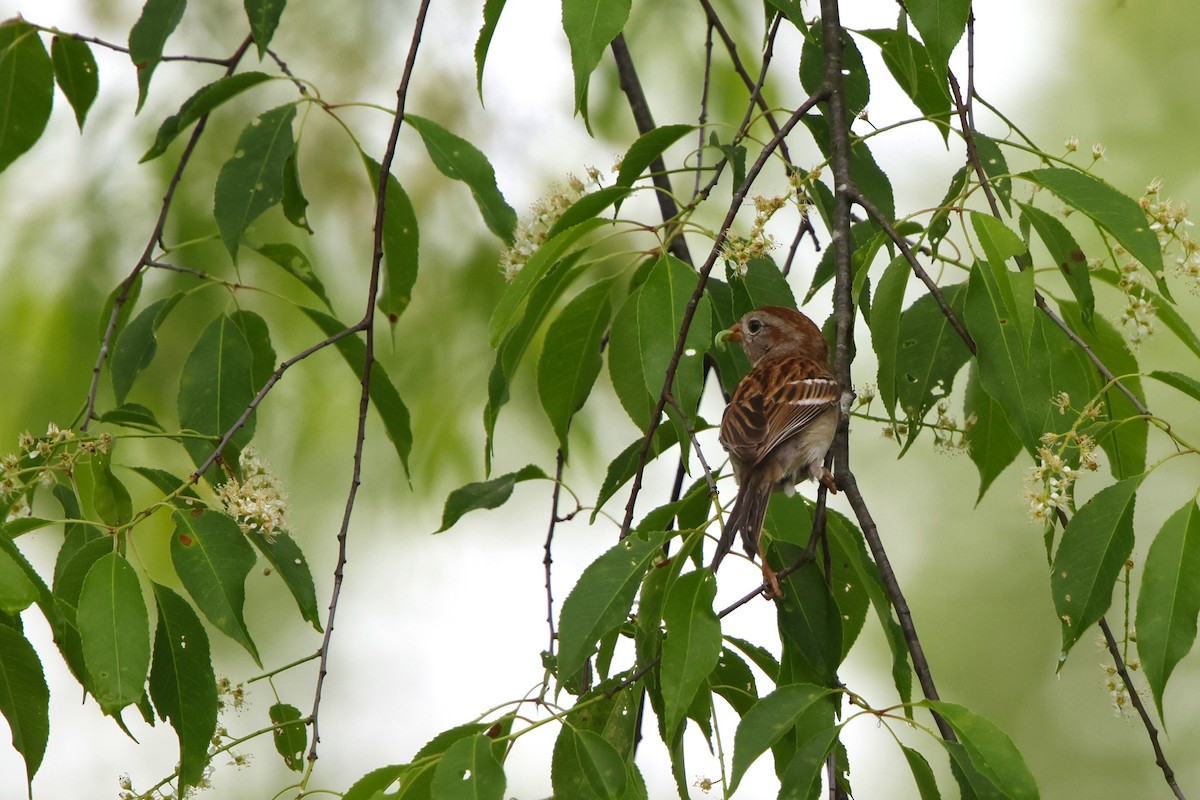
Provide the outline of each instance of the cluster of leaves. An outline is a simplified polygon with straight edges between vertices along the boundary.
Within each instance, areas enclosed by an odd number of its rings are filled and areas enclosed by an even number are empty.
[[[558,722],[550,779],[556,797],[640,798],[648,793],[635,759],[644,710],[655,718],[681,797],[689,791],[683,743],[689,728],[719,749],[718,704],[739,717],[723,791],[733,794],[749,767],[770,752],[784,797],[816,797],[825,773],[849,792],[844,730],[855,719],[917,726],[939,740],[963,796],[1032,798],[1039,792],[1014,743],[994,725],[962,705],[914,696],[914,673],[926,673],[865,512],[849,517],[799,497],[774,498],[766,521],[768,562],[788,567],[776,605],[778,643],[749,642],[723,633],[714,575],[703,564],[703,543],[720,526],[721,512],[699,435],[711,427],[698,410],[710,379],[728,394],[748,368],[743,355],[713,347],[713,335],[756,306],[797,304],[785,266],[764,254],[739,264],[725,248],[740,206],[770,164],[778,164],[795,210],[797,238],[831,235],[804,299],[835,283],[837,307],[827,331],[842,354],[853,317],[862,314],[878,359],[877,385],[886,425],[909,449],[961,380],[967,444],[984,492],[1024,450],[1049,482],[1090,465],[1095,444],[1109,461],[1114,481],[1077,512],[1071,495],[1042,495],[1050,582],[1065,653],[1104,615],[1134,543],[1134,501],[1147,479],[1148,433],[1157,429],[1183,454],[1195,450],[1145,409],[1137,357],[1096,307],[1092,278],[1121,287],[1124,261],[1137,261],[1152,277],[1150,295],[1167,327],[1200,356],[1200,340],[1171,306],[1160,232],[1140,204],[1073,162],[1036,149],[1018,130],[996,139],[950,122],[970,120],[948,61],[968,29],[969,1],[910,0],[894,27],[845,32],[829,0],[819,27],[804,20],[799,2],[768,0],[769,37],[793,35],[802,43],[799,77],[810,98],[782,127],[769,110],[738,123],[650,126],[627,148],[615,180],[572,202],[536,242],[525,241],[483,152],[433,121],[398,109],[440,173],[469,187],[485,226],[512,252],[529,254],[496,302],[487,332],[495,354],[484,415],[487,470],[499,416],[523,361],[537,356],[537,391],[565,464],[572,425],[606,366],[616,398],[640,433],[610,463],[590,519],[622,491],[630,498],[614,543],[582,572],[562,605],[538,704],[549,716],[530,723],[521,705],[442,732],[406,763],[374,769],[347,791],[345,798],[504,796],[506,754],[524,732]],[[249,249],[256,268],[284,270],[316,301],[299,307],[324,338],[278,364],[267,318],[236,306],[237,284],[216,278],[229,263],[196,274],[198,287],[142,302],[148,274],[172,268],[160,218],[145,253],[102,309],[98,370],[111,386],[94,386],[75,425],[24,444],[20,459],[5,465],[4,501],[15,509],[0,534],[0,704],[32,782],[45,751],[50,722],[42,659],[25,637],[20,614],[36,603],[78,683],[116,720],[132,704],[146,721],[169,720],[180,741],[179,791],[203,782],[219,705],[207,630],[221,631],[263,665],[245,620],[245,579],[261,555],[290,590],[303,619],[322,631],[311,572],[296,541],[236,518],[220,500],[222,488],[243,479],[239,457],[252,441],[259,404],[285,371],[323,347],[336,346],[373,405],[405,470],[413,439],[405,403],[370,351],[376,318],[394,325],[411,301],[418,274],[418,215],[389,162],[358,151],[379,203],[377,260],[362,321],[340,320],[309,257],[292,241],[257,243],[246,235],[255,221],[276,207],[300,237],[311,234],[295,128],[298,112],[337,113],[296,80],[297,98],[249,119],[216,178],[211,231],[236,266]],[[0,31],[0,170],[35,144],[45,127],[57,83],[82,127],[99,88],[89,40],[12,20]],[[969,157],[933,211],[902,217],[870,136],[847,132],[873,91],[859,46],[878,47],[892,80],[943,140],[964,139]],[[1192,496],[1166,523],[1150,548],[1137,607],[1138,651],[1161,715],[1166,680],[1194,642],[1199,604],[1200,519]],[[220,77],[199,88],[162,124],[142,160],[165,157],[190,129],[168,199],[209,114],[268,81],[294,81],[269,46],[285,3],[246,0],[249,34]],[[164,321],[194,294],[227,291],[230,305],[203,326],[179,368],[176,408],[151,408],[128,399],[155,357]],[[589,126],[588,85],[609,47],[622,60],[630,2],[563,0],[563,26],[570,46],[576,110]],[[890,647],[897,702],[877,705],[841,682],[838,670],[873,612]],[[657,221],[623,222],[618,212],[648,177],[658,188],[685,135],[702,136],[684,161],[710,182]],[[128,39],[141,105],[186,3],[148,0]],[[518,482],[550,479],[546,469],[534,464],[455,490],[445,504],[443,531],[468,512],[506,503]],[[312,716],[279,702],[267,725],[287,765],[299,769]],[[678,459],[681,481],[675,494],[633,523],[643,470],[664,457]],[[137,557],[137,528],[169,514],[171,578],[151,578]],[[52,525],[65,533],[51,580],[41,575],[17,546],[21,535]],[[614,229],[659,233],[649,254],[621,260],[602,246]],[[166,443],[151,463],[114,469],[113,449],[132,437]],[[922,798],[942,796],[933,768],[921,751],[900,745]],[[476,52],[479,81],[505,3],[488,0]],[[780,145],[800,123],[821,156],[800,168]],[[1177,371],[1147,373],[1200,401],[1200,383]],[[153,499],[137,504],[121,478],[128,471],[148,481]],[[712,247],[701,265],[674,244],[682,234]],[[251,45],[274,72],[238,69]],[[716,230],[703,216],[727,195],[730,209]],[[866,213],[850,227],[838,214],[851,201]],[[1059,219],[1054,203],[1078,212],[1074,230]],[[935,284],[919,259],[952,276]],[[915,275],[928,290],[905,306]],[[1095,239],[1095,272],[1079,240]],[[921,724],[917,709],[932,711],[938,731]],[[1022,172],[1009,169],[1009,156],[1031,162]],[[853,482],[848,462],[834,471]]]

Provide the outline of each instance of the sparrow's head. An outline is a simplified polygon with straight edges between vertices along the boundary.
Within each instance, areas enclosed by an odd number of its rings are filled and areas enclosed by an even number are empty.
[[[741,343],[752,365],[769,356],[805,354],[824,363],[828,357],[828,349],[826,341],[820,330],[810,318],[798,311],[786,307],[766,306],[750,312],[721,336],[727,340]]]

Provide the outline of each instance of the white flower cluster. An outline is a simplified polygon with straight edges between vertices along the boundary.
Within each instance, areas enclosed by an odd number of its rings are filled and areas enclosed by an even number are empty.
[[[1064,434],[1045,433],[1042,437],[1042,445],[1038,450],[1038,464],[1026,472],[1022,498],[1027,502],[1032,519],[1045,525],[1052,525],[1056,520],[1056,510],[1070,508],[1073,501],[1072,490],[1078,474],[1062,455],[1069,449],[1075,449],[1080,467],[1092,471],[1098,470],[1099,463],[1096,452],[1097,444],[1091,436],[1071,431]],[[1066,393],[1060,393],[1052,402],[1063,412],[1069,407],[1070,399]],[[1081,418],[1095,418],[1098,409],[1090,405],[1082,413]]]
[[[755,196],[756,215],[748,237],[727,235],[721,245],[720,254],[731,265],[738,276],[745,276],[750,260],[764,256],[776,246],[773,237],[765,232],[765,225],[774,214],[787,203],[787,198],[782,196],[767,197]]]
[[[277,478],[271,473],[254,448],[248,447],[241,452],[242,481],[232,476],[218,488],[218,496],[227,512],[236,520],[245,533],[258,532],[270,541],[278,534],[286,534],[285,515],[287,496]]]
[[[567,175],[566,186],[556,183],[552,184],[548,193],[533,203],[529,213],[518,221],[513,245],[502,252],[499,265],[507,281],[511,281],[546,240],[549,232],[567,209],[584,195],[589,183],[600,187],[602,180],[600,171],[593,167],[587,167],[588,183],[572,174]]]
[[[1155,231],[1160,245],[1165,252],[1173,248],[1179,251],[1174,263],[1176,273],[1188,283],[1190,291],[1200,294],[1200,243],[1191,237],[1187,229],[1194,225],[1188,217],[1188,207],[1187,203],[1175,204],[1168,198],[1160,197],[1162,182],[1157,178],[1147,186],[1145,195],[1138,201],[1151,222],[1151,230]]]

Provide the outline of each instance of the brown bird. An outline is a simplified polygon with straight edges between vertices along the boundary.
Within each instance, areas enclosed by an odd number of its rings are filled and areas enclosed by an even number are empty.
[[[740,381],[723,415],[719,439],[728,454],[740,490],[721,535],[710,569],[715,571],[732,546],[735,534],[740,531],[744,548],[752,558],[758,552],[769,584],[777,594],[777,583],[760,549],[759,537],[771,492],[782,490],[791,495],[800,481],[813,478],[835,491],[834,479],[822,465],[838,426],[842,388],[828,366],[828,346],[819,328],[805,315],[789,308],[769,306],[749,312],[723,336],[742,345],[753,369]]]

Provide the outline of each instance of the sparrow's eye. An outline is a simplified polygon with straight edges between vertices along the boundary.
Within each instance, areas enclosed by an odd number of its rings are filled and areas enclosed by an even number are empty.
[[[764,325],[759,319],[750,319],[746,325],[747,331],[751,334],[758,334]]]

